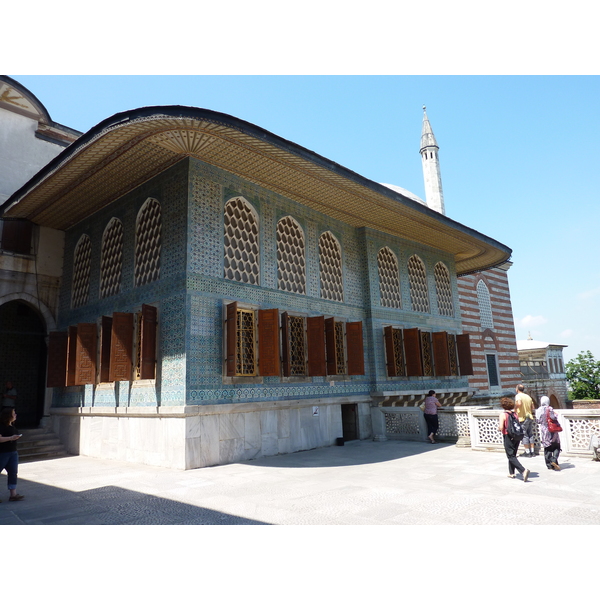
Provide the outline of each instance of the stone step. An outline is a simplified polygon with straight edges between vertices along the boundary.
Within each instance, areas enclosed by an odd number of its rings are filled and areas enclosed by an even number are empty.
[[[37,428],[39,429],[21,430],[22,436],[18,443],[19,462],[29,462],[51,458],[67,456],[68,454],[55,433],[45,428]]]

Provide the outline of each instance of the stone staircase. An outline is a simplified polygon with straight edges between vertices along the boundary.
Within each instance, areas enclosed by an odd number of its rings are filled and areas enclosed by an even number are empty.
[[[43,428],[25,429],[19,431],[22,435],[17,446],[19,457],[19,462],[29,462],[67,456],[68,454],[61,443],[57,435],[49,429]]]

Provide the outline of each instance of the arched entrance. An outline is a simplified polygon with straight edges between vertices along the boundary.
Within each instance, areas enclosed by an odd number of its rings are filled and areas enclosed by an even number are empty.
[[[45,322],[31,305],[21,300],[13,300],[0,305],[0,391],[4,393],[6,382],[11,381],[17,393],[16,406],[18,417],[16,424],[18,428],[36,428],[44,414],[45,378],[47,353],[45,340],[46,330]]]
[[[559,402],[554,394],[551,394],[550,397],[550,406],[555,409],[559,409],[561,407],[560,406]]]

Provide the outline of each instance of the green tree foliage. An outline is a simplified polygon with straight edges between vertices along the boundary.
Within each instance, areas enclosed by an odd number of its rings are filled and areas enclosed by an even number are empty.
[[[566,365],[566,376],[571,388],[570,398],[574,399],[600,399],[600,361],[596,361],[593,355],[590,351],[579,352],[576,358],[569,361]]]

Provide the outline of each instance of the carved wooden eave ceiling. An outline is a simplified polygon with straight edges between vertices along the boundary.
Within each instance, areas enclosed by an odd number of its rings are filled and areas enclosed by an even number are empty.
[[[458,275],[497,266],[509,259],[511,252],[509,248],[408,198],[301,147],[247,122],[205,109],[171,106],[144,108],[117,114],[96,126],[67,148],[10,198],[3,207],[5,216],[28,219],[39,225],[65,230],[132,190],[185,157],[195,157],[355,227],[367,227],[454,254]]]

